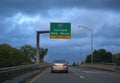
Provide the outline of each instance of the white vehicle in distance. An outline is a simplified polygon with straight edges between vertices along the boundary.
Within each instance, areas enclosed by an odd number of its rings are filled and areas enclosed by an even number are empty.
[[[66,71],[64,72],[68,73],[68,65],[65,60],[54,60],[51,66],[51,73],[53,73],[55,71]]]

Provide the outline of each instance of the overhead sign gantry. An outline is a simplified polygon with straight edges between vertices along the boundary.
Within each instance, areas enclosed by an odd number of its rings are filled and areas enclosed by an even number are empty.
[[[41,31],[37,31],[36,34],[36,63],[39,64],[39,59],[40,55],[39,57],[40,53],[39,54],[40,47],[40,43],[39,39],[40,39],[39,35],[42,34],[50,33],[50,38],[54,38],[52,39],[56,38],[60,39],[58,38],[63,39],[70,39],[71,37],[71,23],[65,23],[59,22],[61,23],[55,22],[51,22],[50,25],[50,32],[49,30]]]

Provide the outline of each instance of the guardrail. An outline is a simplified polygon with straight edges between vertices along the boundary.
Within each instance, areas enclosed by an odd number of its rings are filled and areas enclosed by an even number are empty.
[[[115,69],[115,70],[120,72],[120,66],[116,66]]]
[[[43,70],[48,67],[49,67],[49,64],[44,62],[40,62],[42,63],[36,64],[25,65],[10,67],[0,68],[0,83],[3,81],[7,80],[14,77],[25,73],[29,72],[33,71],[32,72],[39,69],[39,70]]]
[[[31,64],[29,65],[25,65],[12,67],[0,68],[0,73],[2,73],[12,71],[21,69],[28,68],[32,67],[35,68],[39,65],[35,64]]]

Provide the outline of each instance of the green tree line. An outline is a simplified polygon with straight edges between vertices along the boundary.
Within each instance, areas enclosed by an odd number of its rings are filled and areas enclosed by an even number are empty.
[[[120,66],[120,53],[116,54],[112,54],[111,52],[107,51],[104,49],[98,49],[100,50],[95,50],[93,53],[93,62],[96,63],[114,63],[119,66]],[[87,56],[85,62],[88,63],[92,62],[91,61],[91,54],[90,54],[88,55]]]
[[[25,65],[35,63],[36,59],[35,57],[36,53],[36,49],[30,45],[24,45],[19,48],[20,49],[16,48],[15,48],[11,46],[8,44],[0,44],[0,68],[5,67],[17,66],[21,65]],[[43,61],[44,56],[47,54],[48,50],[49,49],[41,48],[41,53],[40,54],[41,58],[40,56],[41,59],[39,60]]]
[[[119,66],[120,66],[120,53],[116,53],[118,54],[114,54],[113,57],[113,63],[114,61],[116,65]]]

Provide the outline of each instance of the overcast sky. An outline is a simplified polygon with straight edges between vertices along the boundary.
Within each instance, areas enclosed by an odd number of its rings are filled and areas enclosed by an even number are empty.
[[[93,44],[94,50],[104,48],[107,50],[113,52],[111,53],[116,53],[120,52],[120,4],[120,0],[0,0],[0,43],[6,43],[10,44],[10,45],[18,48],[23,45],[25,44],[29,44],[35,47],[36,45],[36,31],[49,30],[50,30],[50,22],[67,22],[71,23],[72,38],[70,39],[51,39],[49,38],[49,34],[45,34],[41,35],[41,39],[40,41],[41,47],[47,48],[49,49],[48,53],[45,58],[46,62],[54,59],[64,59],[66,58],[67,60],[72,62],[78,60],[78,61],[83,60],[85,59],[86,55],[91,53],[90,49],[91,51],[90,45],[91,47],[90,38],[90,31],[86,29],[78,26],[84,26],[89,28],[93,30]]]

